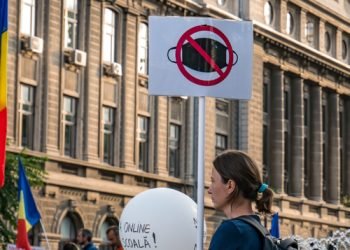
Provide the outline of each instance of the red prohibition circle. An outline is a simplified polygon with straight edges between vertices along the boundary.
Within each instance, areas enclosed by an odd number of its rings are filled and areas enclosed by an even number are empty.
[[[180,38],[177,44],[176,49],[176,63],[179,69],[184,76],[189,80],[194,83],[198,85],[205,86],[212,86],[218,84],[226,78],[230,72],[232,68],[234,59],[233,56],[234,55],[232,47],[228,39],[223,32],[216,28],[212,26],[206,25],[200,25],[192,28],[186,31]],[[193,76],[187,71],[181,59],[182,46],[186,41],[190,42],[194,47],[204,58],[206,60],[210,63],[210,60],[213,64],[212,65],[215,70],[220,76],[212,80],[203,80]],[[229,58],[227,66],[225,71],[221,71],[221,69],[212,61],[210,57],[194,40],[191,36],[195,33],[200,31],[208,31],[213,32],[221,38],[224,42],[228,50]]]

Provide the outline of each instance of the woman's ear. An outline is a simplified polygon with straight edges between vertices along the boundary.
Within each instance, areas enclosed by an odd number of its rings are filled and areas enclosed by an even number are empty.
[[[227,190],[229,194],[233,192],[234,192],[234,191],[236,187],[236,183],[232,180],[230,178],[226,184]]]

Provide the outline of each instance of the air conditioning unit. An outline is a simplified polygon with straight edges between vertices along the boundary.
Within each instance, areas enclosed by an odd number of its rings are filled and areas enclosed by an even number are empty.
[[[106,71],[105,71],[107,75],[116,76],[122,76],[122,65],[118,63],[113,62],[113,63],[109,64],[111,65],[106,66]]]
[[[30,37],[26,37],[24,41],[24,48],[29,51],[31,51],[35,53],[40,54],[43,52],[43,39],[35,36],[28,36]]]
[[[70,63],[74,64],[78,66],[82,66],[85,67],[86,65],[86,52],[79,50],[76,49],[71,52],[70,59]]]

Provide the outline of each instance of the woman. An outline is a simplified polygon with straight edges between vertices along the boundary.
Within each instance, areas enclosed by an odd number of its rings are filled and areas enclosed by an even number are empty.
[[[252,203],[255,202],[257,210],[262,213],[271,213],[272,200],[273,194],[272,190],[268,188],[267,184],[263,183],[261,177],[259,170],[255,162],[246,154],[240,151],[228,150],[217,156],[213,163],[214,167],[212,170],[211,183],[208,192],[211,196],[215,209],[222,211],[226,215],[228,219],[223,221],[213,235],[210,245],[209,250],[258,250],[262,249],[263,243],[263,238],[255,228],[243,221],[238,219],[242,216],[250,216],[259,221],[259,217],[254,214]]]

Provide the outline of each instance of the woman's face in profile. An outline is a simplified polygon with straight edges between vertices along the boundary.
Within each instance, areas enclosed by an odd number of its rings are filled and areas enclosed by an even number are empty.
[[[228,186],[228,184],[223,183],[222,179],[220,175],[215,168],[214,166],[212,169],[211,182],[211,184],[208,190],[208,192],[211,196],[212,201],[215,208],[219,210],[223,210],[224,207],[227,203],[227,198],[231,191],[230,190]]]

